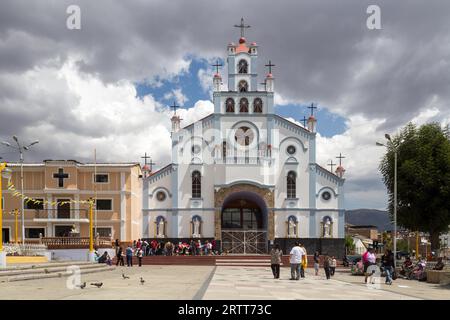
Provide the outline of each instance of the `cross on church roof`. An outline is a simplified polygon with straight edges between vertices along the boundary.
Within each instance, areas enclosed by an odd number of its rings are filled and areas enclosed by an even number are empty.
[[[149,171],[152,172],[153,165],[157,164],[155,163],[150,159],[150,162],[148,163],[149,167]]]
[[[240,28],[241,33],[241,37],[244,37],[244,30],[251,27],[249,26],[251,25],[245,25],[244,22],[244,18],[241,18],[241,22],[240,25],[234,25],[234,27]]]
[[[311,102],[311,106],[307,107],[307,108],[311,110],[311,116],[314,116],[314,109],[317,109],[316,105],[315,107],[313,102],[312,104]]]
[[[330,160],[330,163],[326,164],[331,167],[331,172],[333,172],[333,168],[336,164],[332,162],[334,161]]]
[[[265,66],[269,68],[269,74],[273,73],[272,72],[272,67],[276,66],[270,62],[272,61],[270,60],[269,59],[269,63],[265,65]]]
[[[53,178],[58,179],[58,187],[62,188],[64,185],[64,180],[65,178],[69,178],[69,175],[66,173],[64,173],[64,169],[63,168],[59,168],[58,171],[58,173],[55,173],[53,174]]]
[[[216,72],[218,75],[219,71],[219,67],[223,66],[220,62],[219,64],[219,60],[217,60],[216,63],[211,65],[211,66],[216,67]]]
[[[146,155],[148,154],[145,152],[145,155],[142,157],[140,158],[144,159],[144,164],[147,165],[147,159],[151,159],[151,157]]]
[[[176,109],[181,107],[175,104],[177,103],[174,101],[172,106],[169,106],[173,109],[175,116],[176,114]]]
[[[342,166],[342,159],[347,157],[343,156],[342,156],[341,152],[340,155],[335,158],[338,158],[339,160],[339,166]]]
[[[304,116],[302,120],[299,121],[303,122],[303,126],[306,127],[307,120],[308,119]]]

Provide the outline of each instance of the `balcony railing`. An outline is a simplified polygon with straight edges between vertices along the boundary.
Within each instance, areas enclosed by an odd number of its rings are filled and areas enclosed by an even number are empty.
[[[82,219],[84,220],[89,219],[89,214],[87,209],[36,209],[35,212],[35,219],[64,219],[75,220]]]

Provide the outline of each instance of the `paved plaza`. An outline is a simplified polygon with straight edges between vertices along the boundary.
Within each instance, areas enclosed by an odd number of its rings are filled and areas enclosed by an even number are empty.
[[[238,300],[249,299],[254,300],[301,299],[326,299],[375,300],[386,299],[390,300],[423,299],[450,299],[450,288],[442,286],[399,279],[391,286],[386,286],[381,278],[380,289],[368,288],[363,283],[363,277],[350,275],[347,271],[338,271],[331,280],[326,280],[323,275],[313,276],[313,270],[308,269],[306,273],[306,279],[295,281],[289,280],[289,268],[281,268],[281,279],[273,279],[270,268],[266,267],[178,266],[144,266],[131,268],[121,267],[113,267],[113,271],[82,275],[80,280],[87,283],[87,287],[83,289],[68,289],[66,277],[47,279],[0,283],[0,299],[73,299],[77,300],[96,299],[106,300],[113,299],[160,299],[177,300],[181,299],[194,300],[204,299],[208,300],[223,299]],[[103,282],[103,286],[99,288],[90,286],[90,282]],[[139,282],[141,276],[145,279],[144,286]],[[123,280],[122,273],[131,278]]]

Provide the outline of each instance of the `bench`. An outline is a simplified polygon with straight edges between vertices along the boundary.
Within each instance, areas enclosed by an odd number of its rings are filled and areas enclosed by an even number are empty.
[[[427,269],[426,271],[427,279],[427,283],[432,283],[444,285],[450,284],[450,265],[446,264],[443,270],[431,270]]]

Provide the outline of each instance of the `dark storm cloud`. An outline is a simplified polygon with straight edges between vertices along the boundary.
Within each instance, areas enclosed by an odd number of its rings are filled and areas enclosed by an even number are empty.
[[[375,1],[381,8],[383,30],[367,30],[366,25],[366,7],[374,1],[225,1],[220,3],[208,1],[75,1],[82,9],[82,31],[70,31],[65,28],[66,8],[74,1],[15,1],[3,1],[0,19],[0,70],[9,72],[26,70],[50,58],[60,57],[62,63],[68,55],[80,55],[80,67],[86,72],[97,74],[106,81],[125,79],[137,81],[157,75],[177,71],[176,64],[188,54],[208,57],[225,55],[225,44],[230,41],[237,42],[238,30],[232,27],[243,15],[252,27],[247,33],[247,39],[258,42],[262,59],[271,59],[276,62],[277,91],[286,98],[302,101],[317,101],[331,110],[336,106],[341,114],[361,113],[369,117],[388,117],[387,127],[392,127],[409,119],[436,97],[438,102],[448,101],[450,78],[450,49],[448,31],[450,27],[450,3],[442,1],[409,1],[405,3],[390,1]]]

